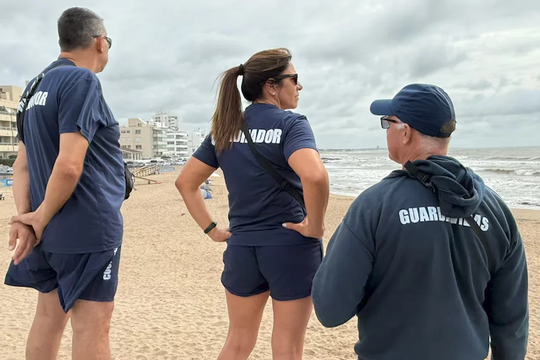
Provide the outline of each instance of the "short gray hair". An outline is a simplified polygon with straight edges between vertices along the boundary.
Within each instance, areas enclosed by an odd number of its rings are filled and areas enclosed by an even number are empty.
[[[418,132],[420,136],[422,146],[425,150],[429,151],[437,149],[444,148],[448,147],[449,143],[450,143],[451,137],[448,137],[444,138],[431,136]]]
[[[58,21],[59,44],[62,51],[71,51],[77,49],[85,49],[89,47],[95,37],[105,35],[105,29],[102,18],[90,10],[85,8],[74,7],[68,9],[63,12]]]
[[[451,136],[444,138],[427,135],[415,129],[418,134],[419,134],[421,141],[422,146],[425,150],[429,151],[435,149],[447,147],[451,139]],[[446,124],[442,127],[441,132],[451,134],[455,130],[456,124],[456,120],[452,120]],[[395,123],[397,129],[401,129],[405,128],[405,122]]]

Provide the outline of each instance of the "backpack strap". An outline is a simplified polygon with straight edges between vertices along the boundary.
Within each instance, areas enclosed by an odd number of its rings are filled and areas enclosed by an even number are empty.
[[[29,90],[20,98],[23,103],[23,107],[21,111],[20,116],[17,116],[18,129],[19,133],[19,139],[22,139],[21,136],[24,138],[24,118],[29,105],[31,99],[35,94],[37,88],[40,83],[45,76],[45,72],[41,72],[36,78],[32,84]],[[77,66],[72,63],[64,63],[66,64],[61,64],[49,69],[49,71],[55,68],[63,66]]]
[[[17,118],[19,133],[20,131],[19,139],[22,139],[21,136],[24,137],[24,118],[29,105],[30,100],[34,95],[38,86],[43,78],[45,74],[41,72],[36,78],[32,84],[30,88],[26,93],[21,99],[23,103],[23,107],[20,114]]]
[[[242,125],[241,129],[244,135],[253,154],[259,163],[265,170],[276,182],[279,188],[285,191],[291,195],[302,207],[305,211],[305,204],[303,196],[297,189],[292,186],[292,184],[280,175],[265,157],[260,154],[256,147],[250,134],[249,129],[246,122],[242,120]]]

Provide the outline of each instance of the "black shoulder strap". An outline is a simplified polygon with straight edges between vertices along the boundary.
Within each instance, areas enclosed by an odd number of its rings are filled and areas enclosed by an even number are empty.
[[[305,203],[302,195],[290,183],[277,172],[267,159],[258,152],[252,139],[246,122],[242,120],[242,127],[241,129],[244,135],[253,154],[259,163],[266,171],[276,182],[280,188],[287,192],[305,209]]]
[[[471,214],[466,220],[474,232],[477,238],[481,243],[486,253],[488,262],[488,268],[493,274],[495,271],[495,267],[494,269],[496,263],[494,254],[485,233],[481,229],[477,222],[475,220]],[[404,166],[406,170],[424,185],[430,189],[435,192],[433,186],[430,181],[430,175],[424,173],[418,169],[415,165],[408,161]]]
[[[25,114],[29,105],[30,100],[34,95],[37,88],[44,76],[44,73],[40,73],[36,78],[32,84],[30,88],[22,98],[23,106],[20,116],[16,118],[19,123],[19,130],[20,134],[19,139],[23,139],[21,138],[24,137],[24,120]]]
[[[20,132],[19,139],[21,139],[21,136],[24,137],[24,120],[25,114],[27,110],[31,99],[34,95],[38,86],[42,80],[45,75],[45,72],[41,72],[36,78],[32,84],[29,90],[23,95],[21,99],[23,103],[23,108],[22,108],[20,116],[17,117],[17,121],[19,125],[18,127]],[[57,67],[64,66],[77,66],[72,63],[64,63],[66,64],[61,64],[49,69],[49,71]]]

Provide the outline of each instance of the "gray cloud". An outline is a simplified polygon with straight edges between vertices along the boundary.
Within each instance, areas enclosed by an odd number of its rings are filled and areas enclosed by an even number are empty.
[[[443,69],[447,70],[451,70],[458,64],[466,60],[466,54],[462,52],[456,53],[447,48],[440,46],[436,46],[432,48],[427,48],[420,52],[418,52],[412,57],[410,73],[410,76],[416,78],[424,77],[435,72]]]
[[[499,87],[499,88],[503,88],[507,86],[509,83],[509,79],[504,76],[500,78]]]
[[[295,2],[279,0],[268,3],[262,9],[259,3],[236,0],[183,2],[128,2],[124,0],[94,0],[81,3],[103,16],[109,34],[114,41],[109,64],[100,76],[107,101],[118,119],[123,122],[130,117],[148,119],[161,109],[180,114],[187,128],[208,127],[216,101],[217,79],[220,73],[247,60],[252,54],[263,49],[284,46],[292,49],[294,62],[304,88],[298,110],[309,118],[321,148],[384,147],[385,135],[376,118],[369,113],[369,105],[373,99],[391,97],[406,84],[414,82],[434,83],[443,87],[454,100],[460,129],[453,140],[462,146],[484,146],[497,138],[501,145],[535,145],[540,127],[540,121],[524,122],[523,117],[538,119],[540,95],[537,90],[540,76],[536,76],[540,49],[537,39],[540,35],[540,5],[537,0],[480,0],[470,3],[465,0],[356,1],[344,0],[328,4],[304,0]],[[63,10],[73,4],[67,0],[36,1],[21,0],[2,4],[0,50],[0,83],[21,86],[58,56],[56,21]]]
[[[517,115],[535,117],[539,120],[538,115],[540,112],[540,90],[531,90],[519,89],[493,95],[494,96],[479,98],[474,98],[470,100],[461,100],[455,104],[457,109],[456,114],[457,118],[461,113],[465,116],[485,117],[492,116],[501,117],[506,115],[511,116]],[[515,125],[522,125],[521,121]]]
[[[486,90],[492,87],[492,83],[486,79],[482,79],[484,80],[473,81],[466,84],[465,85],[466,88],[470,90],[475,91]],[[502,84],[502,79],[501,82]]]

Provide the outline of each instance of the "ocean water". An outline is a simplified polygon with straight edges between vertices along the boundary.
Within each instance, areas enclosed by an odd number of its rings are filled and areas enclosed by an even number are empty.
[[[517,208],[540,209],[540,147],[517,147],[511,148],[455,149],[450,148],[449,155],[454,157],[481,176],[486,184],[498,193],[511,208]],[[387,149],[380,150],[324,150],[320,152],[330,177],[330,189],[332,193],[341,195],[356,196],[369,187],[375,184],[392,171],[401,167],[389,159]]]

